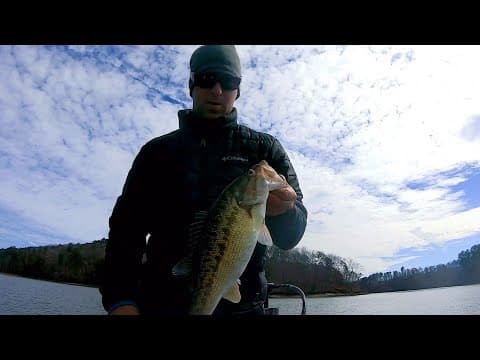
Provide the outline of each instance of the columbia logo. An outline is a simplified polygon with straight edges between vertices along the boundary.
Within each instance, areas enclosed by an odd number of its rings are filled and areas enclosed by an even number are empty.
[[[221,159],[224,161],[237,161],[248,162],[248,159],[238,156],[225,156]]]

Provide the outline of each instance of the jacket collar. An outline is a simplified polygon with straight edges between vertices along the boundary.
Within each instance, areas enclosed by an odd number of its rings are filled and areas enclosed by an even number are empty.
[[[237,111],[235,107],[231,112],[224,117],[218,119],[212,120],[207,120],[199,117],[190,109],[183,109],[178,112],[179,124],[179,128],[182,130],[188,130],[192,131],[196,133],[205,134],[222,132],[237,126]]]

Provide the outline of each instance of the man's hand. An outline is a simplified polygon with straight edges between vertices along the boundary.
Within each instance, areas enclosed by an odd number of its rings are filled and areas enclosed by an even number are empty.
[[[116,308],[112,311],[111,311],[109,315],[140,315],[140,312],[139,312],[137,307],[132,305],[123,305]]]
[[[267,199],[266,214],[268,216],[276,216],[284,213],[295,206],[295,201],[297,197],[296,193],[290,185],[286,187],[281,189],[271,191]]]

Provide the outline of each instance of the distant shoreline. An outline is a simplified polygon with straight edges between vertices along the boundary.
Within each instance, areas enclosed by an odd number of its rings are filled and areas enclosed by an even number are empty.
[[[15,274],[10,273],[0,272],[0,274],[7,276],[17,277],[29,279],[36,280],[51,282],[62,284],[77,286],[87,287],[92,288],[98,288],[98,286],[78,283],[66,282],[61,281],[57,281],[50,279],[37,278],[31,277]],[[333,297],[352,296],[361,295],[365,293],[322,293],[320,294],[305,294],[306,298],[326,298]],[[301,296],[298,294],[270,294],[269,297],[270,299],[293,298],[298,298]]]
[[[368,293],[325,293],[323,294],[316,294],[306,295],[307,297],[312,298],[316,298],[333,297],[352,296],[363,295]]]
[[[0,272],[0,274],[7,276],[18,277],[28,279],[43,281],[52,282],[62,284],[77,286],[87,287],[92,288],[97,288],[98,290],[98,286],[78,283],[67,282],[52,280],[54,279],[48,279],[31,277],[10,273]]]
[[[307,294],[306,292],[305,297],[308,298],[323,298],[338,297],[351,296],[362,295],[365,293],[331,293],[311,294]],[[270,299],[291,298],[300,298],[300,294],[270,294],[269,297]]]

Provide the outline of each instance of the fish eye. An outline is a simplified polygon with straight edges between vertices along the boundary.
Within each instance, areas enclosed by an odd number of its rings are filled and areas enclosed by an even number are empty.
[[[251,169],[249,169],[248,174],[248,175],[252,176],[255,175],[255,170]]]

